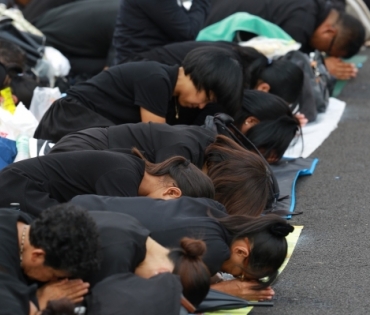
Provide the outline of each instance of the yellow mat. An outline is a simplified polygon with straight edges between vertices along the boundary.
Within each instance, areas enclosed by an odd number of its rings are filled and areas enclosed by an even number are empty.
[[[291,233],[286,237],[288,245],[288,251],[287,256],[283,264],[279,270],[279,274],[281,274],[283,270],[284,270],[288,263],[288,262],[292,255],[299,238],[300,235],[303,228],[303,226],[294,226],[294,230],[293,233]],[[212,312],[208,312],[204,314],[206,315],[217,315],[215,314],[222,315],[244,315],[249,314],[249,312],[254,308],[252,307],[245,307],[247,308],[243,308],[232,310],[224,310]]]

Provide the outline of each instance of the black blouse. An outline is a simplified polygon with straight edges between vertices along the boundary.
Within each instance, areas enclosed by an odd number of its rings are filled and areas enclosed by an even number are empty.
[[[46,208],[59,203],[68,201],[76,195],[87,194],[93,194],[117,196],[137,196],[139,186],[142,180],[145,169],[144,161],[132,155],[105,151],[79,151],[48,155],[21,161],[10,165],[0,172],[0,206],[7,207],[11,203],[16,202],[20,203],[21,210],[36,216]]]
[[[97,224],[100,236],[102,255],[102,262],[99,271],[95,271],[84,277],[85,281],[89,282],[91,287],[102,280],[108,277],[119,273],[134,272],[137,266],[145,259],[146,251],[146,242],[150,232],[140,224],[135,218],[125,214],[119,213],[92,211],[90,214]]]
[[[134,217],[151,232],[150,236],[156,241],[162,245],[169,248],[178,247],[183,237],[190,237],[204,240],[207,246],[207,251],[203,258],[212,275],[221,270],[222,263],[231,257],[229,248],[231,240],[231,236],[223,226],[216,220],[207,214],[220,218],[227,216],[225,208],[219,202],[205,198],[199,198],[183,197],[173,200],[157,200],[143,197],[127,198],[108,197],[89,195],[74,197],[71,202],[91,210],[111,211],[128,214]]]

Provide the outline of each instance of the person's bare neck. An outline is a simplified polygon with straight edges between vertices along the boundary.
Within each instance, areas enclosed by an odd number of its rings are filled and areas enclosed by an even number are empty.
[[[185,74],[184,68],[183,67],[179,67],[177,80],[176,83],[173,94],[173,96],[177,96],[179,95],[181,91],[183,86],[186,84],[187,84],[188,78]]]
[[[148,237],[146,244],[146,254],[145,258],[135,270],[135,274],[145,278],[149,278],[158,274],[162,272],[172,272],[174,268],[173,262],[169,259],[168,255],[170,251],[153,240],[152,238]]]

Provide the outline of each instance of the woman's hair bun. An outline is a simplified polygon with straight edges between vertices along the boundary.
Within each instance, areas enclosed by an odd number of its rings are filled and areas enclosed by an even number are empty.
[[[205,253],[206,249],[206,245],[204,241],[185,237],[181,239],[181,247],[184,251],[186,256],[187,256],[191,258],[199,258]]]
[[[294,228],[293,226],[287,223],[277,222],[279,223],[275,223],[270,226],[270,231],[274,236],[281,237],[286,237],[289,233],[293,232]]]

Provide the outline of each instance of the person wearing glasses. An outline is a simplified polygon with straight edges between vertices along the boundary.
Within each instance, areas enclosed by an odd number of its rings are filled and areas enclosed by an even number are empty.
[[[215,23],[237,12],[246,12],[260,17],[279,26],[298,42],[301,43],[301,51],[308,53],[316,49],[327,54],[326,65],[330,73],[339,79],[348,79],[356,76],[357,70],[353,64],[345,63],[338,58],[349,58],[357,53],[365,41],[365,30],[360,21],[346,13],[335,7],[331,1],[323,0],[305,0],[301,1],[291,0],[262,0],[257,2],[253,0],[234,0],[230,1],[216,0],[211,0],[211,10],[206,22],[207,26]],[[253,34],[240,32],[242,40],[248,40],[256,35]]]

